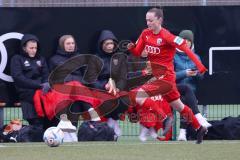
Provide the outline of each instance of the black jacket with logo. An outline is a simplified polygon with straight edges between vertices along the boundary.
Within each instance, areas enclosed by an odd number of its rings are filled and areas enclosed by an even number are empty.
[[[115,81],[116,85],[117,88],[121,90],[127,90],[127,55],[121,52],[116,51],[112,54],[106,53],[102,50],[102,44],[104,40],[111,39],[115,41],[117,44],[117,40],[116,38],[112,32],[108,30],[103,30],[101,33],[98,43],[97,49],[98,51],[96,55],[101,59],[102,63],[100,63],[94,59],[89,60],[88,65],[88,71],[85,76],[85,80],[90,83],[93,88],[95,88],[105,90],[105,85],[108,81],[110,77],[111,78]]]
[[[36,90],[41,88],[41,84],[45,82],[47,82],[48,76],[48,69],[47,64],[45,58],[42,57],[37,53],[35,57],[29,57],[28,54],[23,51],[22,52],[21,54],[14,55],[11,60],[11,64],[10,68],[11,70],[11,76],[13,77],[14,81],[17,91],[19,94],[20,101],[25,101],[31,103],[33,102],[33,96]],[[32,35],[25,35],[21,41],[22,45],[23,46],[26,42],[30,40],[35,40],[38,42],[38,38]]]

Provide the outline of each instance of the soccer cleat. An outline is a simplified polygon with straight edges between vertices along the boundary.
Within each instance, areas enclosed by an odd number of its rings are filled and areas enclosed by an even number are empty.
[[[207,121],[205,121],[203,125],[204,127],[208,128],[212,126],[212,124],[211,124]]]
[[[202,113],[197,113],[199,114],[195,114],[195,116],[200,124],[205,127],[208,128],[212,126],[209,122],[208,124],[208,121],[205,119],[207,118],[205,118],[200,114]]]
[[[140,125],[140,132],[139,139],[143,142],[145,142],[147,140],[148,132],[149,134],[149,129],[145,127],[142,125]]]
[[[179,136],[178,136],[177,140],[180,141],[187,141],[186,134],[186,129],[182,129],[180,128]]]
[[[197,130],[197,139],[196,144],[201,144],[203,140],[204,135],[207,133],[207,128],[202,126]]]
[[[172,117],[168,117],[163,121],[164,129],[162,133],[162,136],[166,136],[166,135],[171,128],[173,123],[173,118]]]

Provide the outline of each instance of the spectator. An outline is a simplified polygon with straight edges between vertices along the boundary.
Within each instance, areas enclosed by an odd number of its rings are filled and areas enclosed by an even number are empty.
[[[39,42],[38,38],[34,35],[29,34],[25,34],[21,41],[21,45],[22,49],[20,54],[14,55],[11,60],[11,67],[10,65],[11,74],[14,80],[14,83],[19,94],[19,98],[21,103],[23,118],[28,121],[30,125],[34,125],[36,126],[43,127],[44,122],[42,118],[38,117],[33,103],[33,98],[34,94],[37,89],[41,89],[45,92],[47,92],[51,89],[48,83],[47,84],[48,72],[49,74],[47,64],[45,60],[39,53]]]
[[[75,57],[76,56],[80,55],[79,51],[78,51],[75,39],[72,35],[64,35],[60,37],[59,42],[59,46],[56,52],[56,54],[51,57],[49,61],[49,66],[51,71],[53,71],[56,67],[61,65],[68,60]],[[79,116],[85,111],[89,111],[89,113],[92,118],[91,120],[96,121],[100,120],[100,119],[90,104],[86,102],[82,101],[77,101],[70,106],[69,106],[67,111],[61,111],[63,112],[67,112],[69,119],[73,124],[73,125],[77,127]],[[64,82],[77,81],[81,83],[82,83],[83,74],[84,68],[81,67],[67,75],[67,76],[64,80]],[[92,117],[95,116],[95,118]]]
[[[174,57],[174,66],[176,73],[176,77],[177,87],[181,95],[181,100],[189,106],[192,110],[195,116],[201,125],[205,127],[209,127],[211,126],[204,117],[203,117],[198,108],[197,101],[195,94],[196,90],[196,84],[198,80],[203,78],[203,74],[202,76],[197,70],[196,66],[187,55],[183,52],[179,50],[177,50],[177,52]],[[200,61],[200,57],[194,52],[194,36],[192,31],[190,30],[184,30],[180,32],[179,36],[186,40],[188,46],[198,58]],[[181,116],[180,129],[179,135],[177,140],[181,140],[186,141],[186,131],[187,123]]]
[[[96,55],[103,60],[103,66],[99,64],[94,61],[89,61],[89,69],[90,73],[86,76],[92,87],[106,91],[115,95],[120,91],[127,91],[127,55],[117,50],[117,43],[118,41],[114,34],[109,30],[103,30],[100,35],[97,46],[97,51]],[[128,97],[119,97],[119,103],[116,101],[106,104],[110,106],[113,110],[108,113],[106,113],[105,117],[108,118],[107,123],[109,127],[113,128],[116,136],[121,136],[121,130],[118,123],[121,114],[127,110],[128,106]],[[98,75],[97,80],[92,77],[97,77],[95,76]],[[114,105],[114,103],[118,103],[118,105]]]
[[[196,89],[197,81],[203,78],[203,75],[198,72],[196,66],[187,55],[183,51],[179,50],[178,49],[174,57],[174,67],[176,74],[176,80],[177,84],[185,84],[189,85],[194,92],[196,92]],[[199,61],[201,61],[200,57],[194,52],[194,36],[192,31],[190,30],[184,30],[180,32],[179,36],[186,40],[188,46],[192,51]]]

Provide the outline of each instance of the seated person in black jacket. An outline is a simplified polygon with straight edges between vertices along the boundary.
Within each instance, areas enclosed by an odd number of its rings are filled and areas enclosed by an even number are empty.
[[[59,46],[57,50],[55,55],[50,58],[49,65],[51,71],[53,71],[56,67],[61,65],[63,64],[70,59],[80,55],[79,51],[78,51],[75,39],[72,35],[64,35],[60,37],[59,42]],[[82,101],[77,101],[67,108],[67,111],[61,111],[63,112],[67,112],[69,118],[73,125],[77,126],[79,117],[83,111],[88,111],[92,119],[90,120],[95,121],[101,120],[97,114],[90,104],[86,102]],[[83,83],[83,74],[84,68],[81,67],[76,70],[70,73],[64,78],[64,82],[77,81],[81,83]],[[73,66],[69,66],[70,69]],[[87,63],[88,62],[84,63],[87,64]],[[58,73],[61,74],[63,73]]]
[[[96,55],[101,58],[103,63],[99,63],[93,59],[93,60],[89,61],[89,72],[85,75],[88,82],[91,83],[91,87],[99,89],[111,93],[109,94],[117,95],[118,92],[123,91],[127,91],[127,55],[122,52],[119,52],[117,46],[118,41],[112,31],[107,30],[103,30],[100,35],[97,45],[97,51]],[[116,137],[121,135],[121,131],[119,126],[118,121],[122,113],[123,113],[127,110],[129,102],[128,97],[119,97],[116,101],[110,102],[105,104],[105,106],[110,106],[105,112],[105,117],[108,118],[107,122],[109,126],[114,129]]]
[[[43,119],[37,116],[33,101],[33,97],[37,89],[42,89],[44,93],[48,92],[51,88],[47,82],[48,78],[48,69],[47,64],[45,58],[39,55],[39,41],[37,37],[33,35],[29,34],[25,34],[21,41],[22,50],[20,54],[17,54],[12,57],[11,62],[10,71],[11,69],[11,76],[13,77],[16,88],[18,93],[22,108],[23,118],[28,121],[30,125],[34,125],[43,126]]]

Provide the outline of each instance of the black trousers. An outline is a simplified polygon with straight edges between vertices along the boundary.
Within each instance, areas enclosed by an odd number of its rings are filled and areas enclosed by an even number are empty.
[[[181,99],[183,103],[189,106],[192,110],[194,114],[200,113],[200,112],[198,108],[198,102],[194,92],[193,91],[190,87],[190,86],[182,84],[177,84],[177,86],[178,90],[181,95],[180,99]],[[182,116],[180,119],[180,128],[182,128],[186,129],[188,125],[188,124],[183,118]]]
[[[125,113],[125,110],[126,112],[130,104],[130,101],[128,96],[124,96],[119,98],[115,100],[105,101],[107,102],[105,102],[99,107],[101,116],[103,116],[107,118],[111,118],[115,120],[119,120],[121,115],[121,114]]]
[[[85,112],[86,112],[91,108],[93,107],[88,103],[83,101],[77,101],[75,102],[68,107],[67,107],[61,111],[57,114],[57,118],[60,119],[60,115],[63,114],[67,114],[68,118],[71,122],[73,125],[77,127],[80,116]]]

